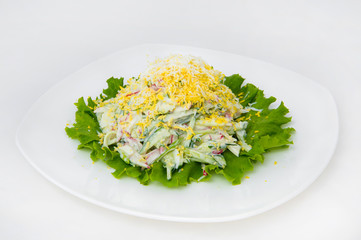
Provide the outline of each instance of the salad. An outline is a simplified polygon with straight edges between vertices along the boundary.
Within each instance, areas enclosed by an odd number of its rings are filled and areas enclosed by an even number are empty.
[[[270,104],[277,100],[273,97],[266,98],[261,90],[251,84],[244,84],[244,79],[238,74],[227,76],[215,69],[200,58],[188,55],[175,54],[162,59],[159,58],[149,64],[147,68],[137,77],[130,78],[125,85],[123,78],[111,78],[107,80],[108,86],[98,98],[87,98],[87,103],[81,97],[76,104],[77,110],[74,124],[65,128],[69,137],[80,140],[79,149],[87,148],[91,150],[90,156],[93,161],[102,160],[115,170],[112,174],[117,178],[126,175],[137,178],[139,182],[146,185],[153,181],[158,181],[166,186],[173,187],[185,185],[194,181],[207,181],[215,174],[221,174],[234,185],[240,184],[245,172],[252,170],[255,163],[264,161],[264,153],[273,149],[286,147],[293,142],[289,140],[294,129],[283,125],[290,122],[291,118],[287,116],[288,110],[282,102],[277,108],[270,109]]]

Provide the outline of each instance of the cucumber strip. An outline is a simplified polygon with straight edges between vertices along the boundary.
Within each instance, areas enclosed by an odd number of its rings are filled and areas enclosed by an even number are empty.
[[[171,173],[174,168],[178,168],[183,162],[181,157],[177,149],[174,149],[166,155],[164,157],[162,161],[165,165],[165,167],[167,170],[167,179],[170,180],[171,178]]]
[[[220,154],[218,155],[214,155],[212,156],[223,169],[226,165],[226,162],[224,157],[222,156],[224,155],[220,155]]]
[[[160,160],[162,160],[162,158],[170,152],[174,150],[176,147],[177,146],[181,143],[182,139],[183,138],[179,138],[178,140],[174,142],[170,145],[169,146],[167,150],[163,153],[156,159],[153,161],[156,162]]]
[[[236,131],[245,130],[247,128],[248,124],[249,123],[245,121],[241,121],[239,122],[235,122],[234,125],[234,130]]]
[[[175,123],[180,124],[184,124],[190,122],[192,118],[192,115],[188,115],[188,116],[183,117],[176,120]]]
[[[187,132],[187,136],[186,139],[183,144],[185,147],[189,147],[191,142],[191,137],[192,139],[191,134],[193,133]],[[192,129],[193,129],[195,124],[196,118],[196,114],[194,114],[190,119],[189,127]]]
[[[171,134],[170,133],[167,129],[163,128],[162,128],[154,134],[149,140],[150,141],[144,144],[148,145],[147,147],[146,145],[146,150],[145,152],[150,149],[150,148],[154,146],[157,148],[158,148],[165,143],[168,138],[169,138]]]
[[[217,165],[217,163],[212,157],[212,161],[209,161],[204,159],[194,158],[195,157],[190,157],[189,160],[191,161],[203,163],[214,165]]]
[[[202,142],[199,146],[197,146],[195,150],[202,153],[207,154],[211,154],[212,152],[212,151],[216,150],[216,146],[212,143],[216,143],[212,141]]]
[[[142,167],[148,168],[150,167],[146,164],[146,160],[130,146],[128,145],[124,145],[122,146],[118,146],[117,150],[120,154],[121,159],[122,158],[124,162],[129,163]]]
[[[183,138],[178,138],[177,140],[168,146],[168,148],[173,148],[179,145],[183,140]]]
[[[155,133],[161,129],[162,128],[154,128],[146,138],[144,139],[142,149],[141,147],[140,154],[144,154],[146,152],[145,147],[146,149],[146,144],[149,140]]]
[[[190,160],[196,161],[197,162],[206,163],[214,165],[218,164],[217,163],[214,158],[208,155],[197,151],[189,148],[185,148],[184,151],[184,153],[189,156],[190,156]]]
[[[237,144],[229,144],[228,146],[227,144],[227,149],[229,149],[235,156],[239,157],[240,149],[241,151],[241,146]]]
[[[237,138],[240,140],[239,142],[241,146],[244,150],[248,152],[249,151],[253,148],[252,147],[246,143],[244,138],[246,134],[245,130],[240,130],[242,131],[236,131]]]
[[[167,122],[168,121],[172,119],[174,120],[185,117],[191,115],[195,114],[196,112],[196,110],[194,109],[190,110],[188,110],[180,112],[175,112],[167,114],[167,115],[164,120],[165,121]]]

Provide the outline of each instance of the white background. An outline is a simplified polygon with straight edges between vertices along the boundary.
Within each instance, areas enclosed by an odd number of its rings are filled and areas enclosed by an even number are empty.
[[[0,76],[1,130],[0,141],[1,151],[0,182],[0,239],[248,239],[361,239],[361,158],[360,154],[361,116],[360,110],[361,104],[361,1],[355,1],[127,1],[11,1],[1,0],[0,5]],[[267,61],[305,75],[329,89],[336,100],[339,112],[340,129],[339,142],[335,153],[324,173],[308,189],[292,200],[283,205],[265,213],[243,220],[224,223],[190,224],[159,221],[129,216],[98,207],[74,197],[47,181],[30,166],[15,146],[15,132],[23,116],[36,99],[53,85],[80,68],[97,59],[121,49],[142,43],[165,43],[187,45],[231,52]]]

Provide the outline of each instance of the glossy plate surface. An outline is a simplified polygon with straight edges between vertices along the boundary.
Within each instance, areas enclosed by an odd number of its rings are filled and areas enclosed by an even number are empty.
[[[47,179],[71,194],[100,206],[123,213],[155,219],[189,222],[214,222],[227,221],[245,218],[271,209],[289,200],[307,188],[322,172],[331,158],[337,142],[338,132],[338,118],[336,106],[329,91],[306,77],[271,64],[245,57],[228,53],[190,47],[167,45],[141,45],[121,51],[94,62],[71,75],[45,93],[32,107],[27,114],[17,132],[17,145],[28,161]],[[163,57],[173,53],[190,54],[201,57],[210,64],[227,75],[238,73],[257,86],[265,91],[266,96],[274,96],[288,107],[293,120],[291,126],[297,130],[293,137],[294,145],[287,149],[266,154],[265,163],[256,165],[254,171],[247,174],[250,179],[243,179],[242,185],[234,186],[221,177],[215,177],[209,182],[192,184],[182,188],[170,189],[157,184],[145,186],[130,178],[115,179],[111,174],[112,170],[107,168],[103,162],[92,163],[87,152],[77,150],[78,142],[68,138],[64,130],[66,125],[74,120],[75,107],[73,103],[80,97],[97,96],[106,85],[106,79],[113,76],[129,78],[137,75],[146,68],[147,61],[157,57]]]

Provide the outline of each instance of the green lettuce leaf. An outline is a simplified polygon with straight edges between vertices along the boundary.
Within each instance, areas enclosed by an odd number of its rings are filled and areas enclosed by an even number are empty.
[[[106,147],[102,147],[98,140],[100,140],[98,135],[101,131],[100,127],[95,114],[93,110],[96,104],[89,96],[86,104],[82,96],[75,105],[77,108],[75,115],[75,122],[72,127],[66,127],[65,130],[67,134],[70,138],[79,140],[80,144],[78,145],[78,149],[90,149],[90,156],[93,161],[101,160],[116,171],[112,173],[114,177],[119,178],[123,176],[127,176],[136,178],[143,184],[148,184],[150,180],[148,170],[143,170],[139,167],[132,166],[126,163],[120,158],[119,153]],[[108,87],[102,91],[105,96],[101,94],[100,97],[105,100],[115,97],[120,87],[123,87],[123,78],[118,79],[114,78],[111,78],[107,80]]]
[[[150,171],[150,179],[153,181],[157,181],[168,187],[173,187],[184,186],[192,182],[197,181],[201,181],[203,180],[199,180],[203,175],[203,171],[200,163],[196,162],[191,162],[184,164],[181,168],[177,170],[172,172],[172,178],[168,181],[167,176],[166,170],[163,166],[163,163],[159,162],[155,162],[152,167]]]
[[[239,184],[241,183],[241,179],[244,175],[245,172],[253,170],[253,165],[251,161],[248,157],[242,155],[238,157],[229,151],[227,151],[223,154],[226,160],[227,164],[225,168],[220,171],[226,178],[228,180],[234,185]]]
[[[107,100],[111,98],[114,98],[120,89],[120,88],[124,86],[123,83],[124,78],[116,78],[112,77],[107,80],[108,88],[107,88],[103,90],[103,94],[105,94],[105,96],[103,95],[101,95],[101,99],[102,98],[105,100]]]
[[[243,78],[238,74],[233,74],[233,75],[226,77],[223,83],[225,85],[231,89],[233,93],[237,96],[241,93],[241,86],[245,79]]]
[[[195,162],[191,162],[184,164],[180,169],[172,171],[172,178],[168,181],[166,170],[161,162],[155,162],[150,169],[146,169],[128,164],[121,159],[118,152],[111,148],[105,148],[100,144],[98,135],[101,131],[99,124],[93,110],[96,104],[91,98],[87,98],[87,104],[82,97],[75,104],[77,108],[75,116],[75,122],[72,127],[66,127],[65,130],[70,138],[79,140],[80,143],[78,149],[90,149],[90,156],[93,161],[101,160],[114,169],[113,176],[118,179],[126,176],[135,178],[142,184],[147,185],[152,181],[158,182],[167,187],[174,187],[185,186],[192,182],[208,181],[214,173],[222,175],[234,185],[240,184],[246,172],[253,170],[253,164],[258,161],[263,163],[264,159],[264,153],[273,149],[286,147],[293,142],[288,140],[295,129],[283,126],[290,122],[291,118],[287,116],[288,110],[282,102],[277,108],[271,109],[269,106],[277,100],[273,97],[266,98],[263,92],[255,86],[251,84],[247,84],[243,85],[245,79],[237,74],[225,78],[224,84],[229,87],[236,96],[240,96],[240,103],[245,107],[252,105],[252,110],[243,116],[248,122],[246,142],[253,147],[249,152],[241,151],[239,158],[227,150],[223,154],[227,164],[225,168],[220,168],[214,165],[206,165],[203,170],[202,164]],[[123,78],[118,79],[113,77],[107,80],[108,87],[99,95],[101,99],[106,100],[115,97],[120,88],[123,87]]]
[[[75,105],[77,106],[77,111],[75,115],[75,122],[72,127],[66,127],[65,130],[68,136],[74,139],[78,139],[80,142],[79,149],[84,148],[90,148],[92,141],[99,141],[98,132],[100,132],[100,128],[94,112],[92,110],[85,102],[82,96]],[[92,98],[88,98],[88,103],[93,104],[95,103],[90,99]]]
[[[99,142],[99,137],[98,135],[101,131],[96,115],[93,110],[96,105],[92,98],[88,97],[87,104],[82,96],[75,104],[77,108],[75,115],[75,122],[72,127],[66,127],[65,130],[67,134],[70,138],[79,140],[80,144],[79,143],[78,149],[90,149],[91,153],[90,155],[92,160],[95,161],[100,160],[98,159],[104,160],[110,153],[103,149]],[[111,97],[114,91],[110,89],[119,89],[123,83],[123,79],[117,79],[111,78],[107,80],[108,88],[103,91],[107,96]]]
[[[247,143],[251,145],[252,149],[248,152],[244,152],[241,154],[247,155],[253,159],[263,162],[264,157],[259,155],[267,152],[274,148],[288,147],[288,145],[293,143],[289,139],[294,130],[293,128],[287,127],[289,128],[283,126],[291,121],[291,117],[287,117],[289,110],[285,107],[283,102],[276,108],[269,108],[272,103],[277,100],[273,97],[266,98],[263,92],[251,84],[248,84],[241,89],[247,93],[246,102],[249,101],[252,103],[252,110],[247,113],[244,118],[248,119],[248,125],[246,131],[247,134],[245,139]],[[254,110],[259,108],[259,111]]]
[[[220,168],[213,165],[207,165],[205,169],[208,174],[211,175],[214,173],[219,174],[221,174],[229,181],[234,185],[240,184],[245,172],[254,170],[253,169],[253,165],[250,158],[246,156],[242,156],[242,155],[238,157],[236,156],[228,150],[226,150],[223,154],[227,164],[224,168]]]

